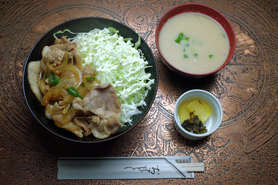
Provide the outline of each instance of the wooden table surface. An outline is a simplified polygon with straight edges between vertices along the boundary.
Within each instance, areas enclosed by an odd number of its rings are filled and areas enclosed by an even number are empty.
[[[277,117],[278,105],[278,1],[266,0],[248,0],[244,1],[230,0],[195,1],[181,1],[159,0],[150,1],[138,0],[110,0],[80,1],[70,0],[50,1],[0,0],[0,126],[0,184],[257,184],[276,184],[278,180],[278,122]],[[70,19],[89,16],[104,17],[124,23],[135,30],[146,40],[153,52],[157,62],[159,73],[159,82],[157,95],[151,109],[144,120],[133,129],[119,138],[105,143],[90,145],[79,144],[67,142],[51,134],[37,123],[29,111],[25,102],[22,90],[22,77],[24,63],[30,51],[36,42],[51,28]],[[155,28],[162,15],[173,6],[189,2],[200,3],[211,6],[225,15],[231,22],[236,34],[237,44],[236,52],[229,65],[212,77],[204,79],[196,80],[181,77],[167,69],[162,63],[155,45]],[[57,157],[64,156],[167,156],[176,156],[191,155],[195,161],[204,162],[207,170],[203,173],[196,173],[194,179],[113,180],[57,180]],[[173,125],[173,108],[178,97],[185,91],[197,88],[207,90],[214,94],[222,104],[224,113],[222,123],[219,129],[209,137],[200,141],[190,141],[185,139],[177,133]]]

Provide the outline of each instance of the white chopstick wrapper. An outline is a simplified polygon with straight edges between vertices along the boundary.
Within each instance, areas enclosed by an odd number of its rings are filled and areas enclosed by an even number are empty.
[[[194,178],[194,174],[193,171],[204,171],[204,163],[193,163],[193,160],[191,156],[164,156],[162,157],[88,157],[90,158],[63,157],[58,159],[58,179],[145,179],[168,178]]]

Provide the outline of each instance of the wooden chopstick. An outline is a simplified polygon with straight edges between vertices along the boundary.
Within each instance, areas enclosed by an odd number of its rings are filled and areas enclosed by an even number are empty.
[[[205,171],[204,163],[178,163],[185,171],[192,172],[201,172]]]

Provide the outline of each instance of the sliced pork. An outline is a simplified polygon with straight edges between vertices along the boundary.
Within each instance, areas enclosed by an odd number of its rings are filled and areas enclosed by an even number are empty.
[[[83,100],[79,98],[75,98],[73,101],[73,108],[77,110],[77,114],[81,115],[83,116],[77,116],[74,120],[74,122],[82,127],[89,128],[91,133],[97,138],[101,139],[106,138],[117,131],[121,126],[119,119],[121,114],[121,110],[119,101],[117,97],[116,92],[114,88],[111,84],[107,84],[103,85],[98,85],[93,89],[85,96]]]

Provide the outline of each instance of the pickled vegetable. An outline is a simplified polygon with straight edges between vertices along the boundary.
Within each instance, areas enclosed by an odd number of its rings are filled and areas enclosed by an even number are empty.
[[[206,127],[204,125],[205,122],[207,121],[211,114],[211,109],[209,105],[204,101],[199,99],[191,99],[191,100],[183,102],[179,107],[178,110],[178,114],[183,127],[187,130],[190,131],[192,131],[194,133],[203,133],[207,131]]]
[[[190,118],[184,121],[181,126],[188,131],[191,132],[199,134],[207,132],[206,126],[204,126],[202,121],[200,120],[198,116],[193,113],[195,112],[190,112]]]
[[[211,109],[209,105],[204,101],[199,99],[191,99],[193,100],[186,101],[180,104],[182,105],[179,106],[178,113],[179,117],[181,122],[185,122],[183,121],[186,120],[190,118],[190,112],[194,112],[194,114],[198,116],[200,120],[204,123],[209,117],[211,114]]]

